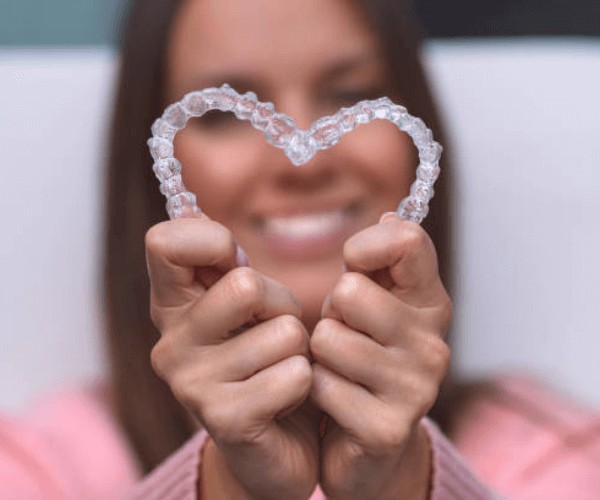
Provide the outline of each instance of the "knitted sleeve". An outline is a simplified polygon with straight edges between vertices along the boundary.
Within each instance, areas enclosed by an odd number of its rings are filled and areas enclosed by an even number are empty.
[[[199,483],[200,460],[202,448],[208,436],[207,432],[202,430],[195,435],[183,446],[160,465],[149,475],[135,487],[130,498],[142,500],[196,500]]]
[[[486,500],[500,498],[495,494],[477,478],[465,461],[454,447],[432,421],[426,418],[421,421],[430,441],[432,450],[432,471],[431,500]]]

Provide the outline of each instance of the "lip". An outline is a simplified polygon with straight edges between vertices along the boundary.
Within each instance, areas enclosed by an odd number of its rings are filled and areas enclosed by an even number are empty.
[[[340,253],[346,239],[360,229],[360,205],[356,203],[350,203],[341,208],[340,206],[329,208],[296,209],[288,208],[269,215],[258,217],[255,225],[268,251],[282,258],[293,260],[315,258],[334,253]]]

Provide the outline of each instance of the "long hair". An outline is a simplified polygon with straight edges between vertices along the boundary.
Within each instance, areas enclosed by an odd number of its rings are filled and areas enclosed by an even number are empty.
[[[149,471],[180,446],[190,435],[189,419],[164,382],[155,375],[150,365],[150,351],[160,336],[149,317],[149,285],[144,254],[144,234],[151,226],[165,219],[164,200],[160,194],[151,167],[151,160],[145,145],[153,119],[161,114],[165,92],[166,55],[171,26],[181,0],[134,0],[121,39],[121,64],[111,131],[107,176],[107,201],[105,213],[104,292],[107,332],[107,348],[110,361],[112,396],[116,414],[144,471]],[[381,39],[395,86],[412,114],[419,116],[431,127],[436,138],[444,144],[444,135],[420,60],[420,31],[409,8],[400,0],[366,0],[356,3]],[[451,230],[447,196],[450,177],[446,160],[425,227],[437,246],[442,277],[449,284]],[[432,414],[445,427],[449,411],[441,396]]]

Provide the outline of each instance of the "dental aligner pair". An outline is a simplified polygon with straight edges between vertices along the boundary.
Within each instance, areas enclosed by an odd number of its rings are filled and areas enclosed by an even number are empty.
[[[422,120],[409,114],[405,107],[395,104],[387,97],[374,100],[364,100],[349,108],[343,108],[334,115],[320,118],[307,131],[299,130],[289,116],[275,112],[273,103],[258,101],[256,94],[251,91],[242,95],[226,84],[218,88],[210,88],[186,94],[182,100],[167,107],[162,116],[153,123],[152,130],[153,137],[147,142],[155,162],[153,169],[160,182],[160,189],[167,199],[166,207],[170,218],[190,217],[200,213],[195,195],[187,190],[181,176],[182,166],[174,156],[173,140],[178,131],[184,128],[189,118],[199,117],[212,110],[234,113],[238,119],[250,121],[253,127],[261,131],[270,144],[283,150],[296,168],[308,162],[320,150],[328,149],[338,143],[343,135],[360,125],[367,124],[376,119],[388,120],[412,138],[418,150],[419,162],[416,172],[416,179],[411,187],[409,196],[401,201],[396,213],[403,218],[418,223],[424,221],[429,209],[428,204],[434,193],[433,186],[440,173],[439,162],[442,150],[441,145],[434,141],[431,131]]]

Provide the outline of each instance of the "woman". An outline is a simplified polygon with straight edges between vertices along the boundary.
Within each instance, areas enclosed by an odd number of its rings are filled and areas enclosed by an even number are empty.
[[[232,489],[232,496],[307,498],[321,475],[321,487],[332,497],[425,497],[429,486],[429,443],[418,423],[432,405],[448,366],[448,349],[443,340],[450,317],[450,302],[439,278],[434,249],[422,229],[391,216],[379,225],[381,214],[395,209],[414,175],[414,154],[408,141],[393,125],[379,123],[363,128],[302,168],[292,169],[287,158],[229,116],[217,114],[186,128],[176,145],[188,187],[197,194],[208,218],[155,225],[146,236],[154,322],[163,335],[152,351],[153,364],[178,399],[211,435],[205,453],[205,485],[208,492]],[[166,101],[175,100],[195,88],[231,83],[236,88],[255,89],[306,128],[317,118],[364,98],[387,94],[402,98],[389,84],[383,51],[372,31],[347,2],[257,2],[249,9],[245,2],[185,2],[175,19],[167,56]],[[234,269],[235,240],[246,251],[253,268]],[[332,416],[332,422],[321,444],[316,438],[320,410]],[[249,322],[250,326],[240,335],[231,334]],[[370,278],[366,274],[378,270],[383,276]]]
[[[186,185],[196,193],[206,214],[231,230],[250,258],[253,268],[230,272],[233,240],[219,225],[186,220],[154,227],[147,236],[150,273],[153,284],[153,316],[163,335],[153,351],[153,364],[182,401],[217,438],[219,447],[206,447],[207,468],[214,461],[217,478],[225,476],[223,450],[235,472],[231,477],[243,475],[257,497],[267,497],[266,486],[273,496],[307,497],[315,486],[319,474],[317,434],[319,411],[309,402],[282,421],[299,432],[281,432],[282,420],[260,433],[265,441],[246,448],[242,462],[234,460],[239,454],[235,432],[244,433],[257,424],[251,419],[268,420],[305,401],[313,381],[312,400],[318,399],[318,379],[323,389],[339,374],[323,372],[320,378],[314,377],[307,358],[317,355],[319,337],[325,345],[330,328],[341,331],[350,327],[335,319],[339,302],[362,274],[348,273],[339,280],[342,266],[372,266],[390,244],[403,245],[392,237],[402,223],[396,219],[357,240],[357,261],[342,260],[342,248],[348,237],[376,223],[384,212],[394,210],[412,180],[416,157],[407,139],[390,125],[372,124],[300,169],[292,170],[287,159],[250,130],[221,114],[188,126],[178,139],[177,154],[185,166]],[[295,118],[298,125],[306,129],[314,119],[362,99],[384,95],[403,101],[432,124],[436,122],[420,71],[393,86],[384,48],[362,14],[346,2],[294,2],[275,7],[270,3],[185,2],[175,17],[167,53],[163,105],[194,89],[229,83],[241,91],[252,89]],[[394,435],[382,422],[382,413],[404,421],[395,428],[418,443],[418,469],[423,478],[417,486],[426,492],[429,486],[428,445],[415,424],[432,404],[447,366],[447,349],[443,340],[449,317],[449,300],[438,277],[434,251],[423,231],[411,225],[402,232],[412,253],[427,260],[409,259],[433,285],[405,301],[430,307],[422,322],[432,324],[417,349],[423,349],[424,364],[434,365],[423,381],[412,379],[424,367],[418,366],[404,377],[424,387],[406,416],[397,401],[374,408],[369,416],[380,429],[367,429],[363,451],[379,455],[373,432]],[[206,248],[209,241],[219,246],[214,255],[193,255],[194,265],[201,269],[205,258],[218,260],[225,277],[210,288],[217,302],[211,304],[209,317],[171,323],[163,315],[163,299],[171,305],[171,282],[163,262],[164,253]],[[392,477],[407,483],[396,471],[408,438],[374,460],[360,460],[346,471],[337,471],[339,447],[350,448],[353,434],[342,434],[336,441],[335,408],[319,407],[333,417],[324,444],[331,440],[331,457],[320,473],[332,476],[328,494],[362,494],[379,495]],[[191,334],[206,325],[218,312],[227,319],[257,315],[261,323],[202,359],[190,359],[181,366],[175,352],[190,350],[176,340]],[[235,361],[253,345],[265,355],[238,375],[242,380],[255,372],[265,380],[237,384],[228,398],[240,404],[221,409],[227,387],[215,380],[215,405],[203,399],[211,397],[210,381],[197,380],[189,385],[204,388],[198,399],[176,381],[196,377],[193,366],[216,374],[230,356]],[[372,301],[361,306],[378,314],[375,301],[385,300],[394,309],[397,299],[369,280],[358,286],[357,294],[373,293]],[[415,47],[389,47],[404,64],[398,75],[405,75],[418,64]],[[360,489],[349,480],[361,470],[363,475],[385,470],[378,484]],[[226,321],[213,325],[205,335],[221,335],[242,325]],[[234,431],[224,414],[240,415],[245,407],[250,420]],[[321,305],[332,289],[330,322],[320,320]],[[401,326],[399,318],[391,317],[372,336]],[[360,257],[363,238],[379,242],[379,247]],[[353,387],[347,395],[338,390],[320,395],[323,404],[338,394],[341,399],[352,398]],[[257,463],[262,471],[271,461],[278,465],[261,477],[251,465]],[[367,356],[357,344],[357,357],[379,364],[385,360]],[[346,416],[364,420],[356,408],[346,407]],[[268,390],[279,391],[270,401],[257,401]],[[340,354],[323,344],[324,356]],[[163,248],[181,238],[183,247]],[[416,467],[406,467],[406,477],[414,477]],[[242,312],[231,308],[230,304],[243,304]],[[397,397],[409,389],[396,386]],[[283,440],[286,444],[278,451],[274,444]],[[348,352],[347,365],[357,365]],[[188,333],[170,333],[183,327]],[[251,404],[266,405],[251,411]],[[404,311],[418,317],[418,310]],[[287,382],[276,390],[278,380]],[[308,331],[313,331],[310,348]],[[192,305],[177,304],[184,310]]]
[[[125,38],[110,160],[106,276],[112,378],[110,389],[53,401],[40,410],[34,433],[26,424],[11,424],[14,451],[3,453],[17,474],[13,484],[50,496],[111,498],[126,495],[142,498],[308,498],[317,486],[330,498],[489,498],[493,495],[471,471],[425,415],[437,399],[432,415],[469,453],[479,471],[492,462],[497,467],[484,476],[506,492],[524,492],[522,483],[497,480],[507,465],[473,448],[491,421],[501,430],[483,441],[494,444],[509,439],[505,415],[488,403],[501,389],[487,390],[484,405],[452,408],[453,398],[438,394],[450,360],[445,338],[452,308],[439,274],[434,247],[424,230],[385,212],[392,211],[410,186],[416,158],[409,142],[389,124],[372,123],[296,170],[280,152],[265,143],[258,133],[225,115],[211,114],[189,125],[177,138],[176,153],[184,165],[186,185],[197,194],[205,217],[164,223],[164,206],[144,145],[150,125],[166,105],[191,90],[228,82],[240,91],[253,90],[293,117],[303,129],[315,119],[361,99],[388,95],[425,120],[444,142],[418,58],[417,33],[403,4],[395,1],[299,0],[276,2],[265,0],[145,0],[134,3]],[[447,164],[427,223],[444,271],[448,268],[448,213],[445,205],[448,174]],[[237,267],[235,244],[244,248],[252,267]],[[595,472],[580,461],[577,471]],[[481,408],[490,415],[487,421],[477,417]]]

